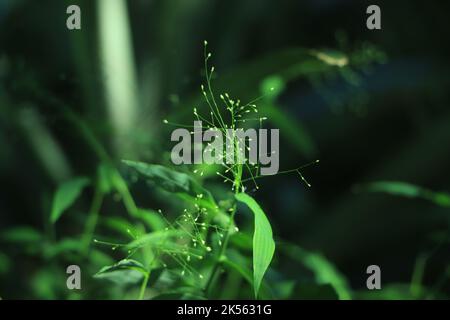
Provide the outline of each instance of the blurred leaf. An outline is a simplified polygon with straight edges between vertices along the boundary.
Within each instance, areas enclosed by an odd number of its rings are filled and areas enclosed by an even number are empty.
[[[139,208],[138,211],[139,218],[143,220],[153,231],[163,230],[166,226],[166,222],[164,220],[156,211],[147,209],[143,209]]]
[[[94,275],[95,278],[106,279],[111,281],[117,284],[123,285],[128,284],[133,284],[137,283],[142,280],[147,271],[143,265],[136,260],[128,259],[124,259],[113,265],[104,267]]]
[[[44,256],[49,259],[58,255],[66,253],[81,252],[83,245],[82,241],[80,239],[70,238],[66,238],[54,243],[47,243],[44,247]]]
[[[127,220],[121,217],[102,217],[101,222],[110,229],[128,237],[138,234],[138,232],[134,226]]]
[[[288,256],[297,261],[313,272],[316,280],[318,284],[330,284],[336,292],[341,300],[347,300],[351,299],[351,296],[347,281],[343,275],[324,257],[321,254],[309,252],[295,245],[286,243],[282,243],[279,248]]]
[[[152,181],[158,186],[170,192],[177,193],[186,193],[194,195],[197,195],[200,187],[190,176],[184,173],[178,172],[161,165],[138,162],[123,160],[126,165],[136,170],[136,171]]]
[[[253,286],[254,282],[252,273],[251,268],[252,263],[250,258],[243,255],[238,251],[233,249],[228,249],[226,253],[226,257],[223,257],[221,261],[224,267],[235,271],[251,286]],[[266,283],[263,278],[260,288],[259,293],[259,297],[263,299],[267,299],[271,298],[269,295],[269,289]]]
[[[253,247],[252,240],[251,236],[249,234],[242,232],[237,232],[230,236],[230,242],[234,245],[240,249],[245,250],[251,251]]]
[[[22,243],[36,243],[40,244],[43,239],[43,235],[38,231],[30,227],[26,226],[20,226],[12,229],[6,230],[8,231],[3,232],[2,238],[7,241],[11,242]]]
[[[335,50],[310,50],[311,54],[321,61],[328,65],[332,66],[343,67],[347,65],[348,65],[349,61],[348,56],[343,53],[339,51]]]
[[[409,284],[389,284],[384,286],[383,286],[381,290],[367,290],[361,291],[356,293],[356,299],[373,300],[413,300],[415,299],[411,293]],[[424,291],[424,288],[420,289]]]
[[[57,270],[57,268],[47,268],[49,267],[38,270],[32,277],[30,284],[36,299],[45,299],[52,300],[60,298],[62,286],[60,285],[66,283],[65,274],[62,270],[66,270],[62,267],[61,270]]]
[[[179,236],[185,235],[185,232],[180,230],[162,230],[149,233],[144,235],[126,245],[126,249],[129,250],[137,249],[149,245],[157,247],[162,245],[164,241],[169,241],[171,238]]]
[[[98,166],[98,179],[99,189],[100,189],[102,193],[106,194],[112,191],[114,185],[114,181],[113,179],[115,172],[111,167],[109,164],[108,164],[103,163]]]
[[[401,196],[409,198],[421,198],[432,202],[440,206],[446,207],[450,207],[450,194],[439,192],[435,192],[428,189],[424,188],[411,184],[403,182],[393,181],[379,181],[354,187],[357,192],[378,192],[385,193],[397,196]]]
[[[251,209],[254,214],[255,218],[253,242],[253,269],[254,289],[255,297],[257,297],[261,282],[267,269],[269,266],[275,251],[275,244],[273,238],[271,225],[263,211],[255,200],[245,193],[240,193],[235,196],[237,200],[247,205]]]
[[[113,264],[114,262],[113,258],[101,251],[100,250],[92,249],[89,256],[90,262],[92,263],[93,267],[99,267],[107,265]]]
[[[153,297],[152,300],[204,300],[206,299],[202,293],[203,292],[199,292],[196,288],[190,287],[179,287],[179,288],[172,290],[170,290],[162,294]]]
[[[154,183],[159,187],[171,193],[174,193],[182,199],[191,203],[196,204],[201,207],[209,208],[216,213],[218,212],[218,207],[210,192],[199,185],[192,177],[187,174],[173,170],[162,165],[150,164],[125,160],[123,161],[126,165],[134,169],[143,176]]]
[[[57,190],[54,197],[50,219],[51,222],[54,223],[58,220],[65,210],[71,206],[79,196],[84,188],[89,184],[89,179],[84,177],[80,177],[66,182],[61,185]]]
[[[10,268],[11,262],[10,264],[10,259],[4,254],[0,252],[0,274],[2,274],[8,272]]]
[[[280,76],[274,75],[266,77],[261,83],[260,88],[260,89],[263,95],[268,98],[274,98],[278,96],[283,91],[285,87],[285,82]]]
[[[301,122],[297,120],[273,104],[266,103],[261,108],[261,112],[265,114],[270,122],[276,127],[280,129],[280,132],[286,139],[290,143],[302,154],[311,160],[317,153],[317,148],[313,140],[301,123]]]
[[[289,298],[294,299],[319,300],[337,300],[339,299],[338,295],[335,290],[331,284],[325,284],[303,283],[297,283],[294,287]]]

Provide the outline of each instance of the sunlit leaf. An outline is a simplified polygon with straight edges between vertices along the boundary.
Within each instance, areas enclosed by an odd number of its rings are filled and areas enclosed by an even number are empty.
[[[50,218],[51,223],[55,223],[59,219],[66,209],[68,209],[75,201],[79,196],[84,188],[89,184],[89,179],[84,177],[80,177],[66,182],[59,186],[54,196]]]
[[[254,214],[255,218],[253,241],[253,270],[254,292],[256,297],[257,295],[264,275],[271,262],[275,249],[275,243],[273,239],[272,230],[270,223],[265,214],[256,201],[248,195],[244,193],[240,193],[236,195],[236,199],[249,207]]]

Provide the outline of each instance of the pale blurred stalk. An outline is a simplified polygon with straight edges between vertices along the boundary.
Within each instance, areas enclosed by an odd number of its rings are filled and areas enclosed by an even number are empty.
[[[108,110],[110,119],[114,132],[114,144],[116,149],[116,153],[122,157],[130,157],[133,153],[133,148],[132,131],[133,127],[136,123],[138,108],[138,88],[131,34],[127,6],[125,0],[97,0],[98,10],[100,56],[101,69],[106,103]]]

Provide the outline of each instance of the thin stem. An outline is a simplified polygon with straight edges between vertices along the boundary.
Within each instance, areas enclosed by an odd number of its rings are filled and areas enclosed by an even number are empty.
[[[150,275],[150,271],[148,271],[144,276],[144,278],[140,288],[140,292],[139,295],[138,300],[143,300],[145,294],[145,290],[147,286]]]
[[[95,189],[94,197],[92,203],[87,221],[85,227],[85,235],[83,239],[84,249],[84,255],[87,255],[89,251],[90,245],[92,241],[97,223],[101,206],[103,201],[103,193],[98,186]]]

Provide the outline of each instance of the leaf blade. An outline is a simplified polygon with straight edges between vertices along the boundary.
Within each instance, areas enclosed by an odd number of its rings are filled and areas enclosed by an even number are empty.
[[[80,177],[66,182],[59,186],[54,196],[50,218],[50,221],[53,225],[61,216],[75,201],[80,195],[82,191],[90,182],[88,178],[84,177]]]
[[[275,250],[275,244],[273,237],[271,225],[264,212],[256,201],[248,195],[244,193],[240,193],[235,196],[238,201],[247,205],[254,214],[255,218],[254,234],[253,239],[253,282],[255,297],[257,297],[261,284],[263,278],[272,260]]]

